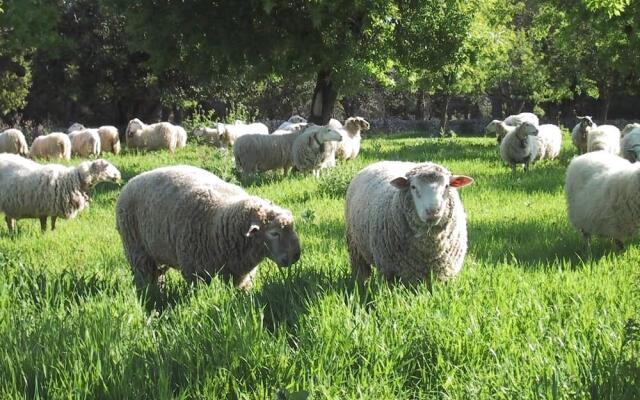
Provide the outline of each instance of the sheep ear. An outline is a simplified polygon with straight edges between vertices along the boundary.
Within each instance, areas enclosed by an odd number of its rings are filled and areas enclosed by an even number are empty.
[[[409,185],[409,182],[407,178],[403,176],[400,176],[390,181],[390,184],[398,189],[403,190],[407,189]]]
[[[259,232],[260,228],[258,225],[254,224],[252,224],[249,228],[245,235],[247,237],[252,237],[254,236]]]
[[[466,186],[472,183],[473,183],[473,179],[470,177],[462,175],[452,175],[450,178],[449,183],[451,187],[459,188],[462,187]]]

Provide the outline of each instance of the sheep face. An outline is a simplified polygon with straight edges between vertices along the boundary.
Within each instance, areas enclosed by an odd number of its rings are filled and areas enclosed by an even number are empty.
[[[323,127],[314,133],[310,139],[310,145],[315,139],[320,144],[330,141],[341,141],[342,137],[340,133],[328,127]]]
[[[456,188],[465,186],[469,184],[473,181],[470,177],[458,175],[451,175],[449,171],[439,166],[432,164],[426,164],[428,165],[419,167],[408,172],[405,176],[396,178],[390,182],[393,186],[403,191],[410,193],[414,209],[420,221],[428,225],[437,225],[443,217],[447,209],[447,198],[450,187]]]
[[[136,118],[131,120],[130,120],[129,124],[128,124],[125,132],[125,136],[128,138],[133,137],[137,131],[143,129],[144,127],[144,123],[140,120]]]
[[[113,165],[107,161],[102,159],[100,159],[90,163],[89,172],[93,177],[94,184],[105,181],[109,181],[116,182],[121,179],[121,175],[118,169]]]
[[[596,125],[593,121],[591,116],[586,116],[582,117],[578,116],[577,119],[579,120],[580,132],[582,139],[585,140],[587,139],[587,135],[590,129],[596,126]]]
[[[258,210],[253,222],[247,231],[246,236],[263,242],[268,251],[268,257],[280,267],[287,267],[298,261],[301,253],[299,239],[293,225],[293,217],[288,211],[282,210],[267,210],[263,209]]]
[[[345,122],[345,127],[349,129],[356,128],[353,130],[366,131],[370,129],[370,125],[366,120],[361,117],[350,117],[352,118],[348,118]]]

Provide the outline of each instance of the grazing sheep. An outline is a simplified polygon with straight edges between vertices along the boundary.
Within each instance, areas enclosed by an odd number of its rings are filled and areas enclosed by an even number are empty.
[[[538,131],[537,135],[541,144],[541,154],[543,154],[545,159],[553,160],[560,154],[562,143],[562,134],[560,129],[558,126],[551,124],[544,124],[537,127]]]
[[[359,154],[361,138],[361,131],[368,131],[370,126],[367,121],[360,117],[351,117],[346,120],[343,128],[337,131],[342,135],[342,141],[337,144],[336,155],[339,158],[345,160],[355,159]]]
[[[596,235],[613,238],[618,248],[622,248],[624,241],[634,236],[637,232],[640,225],[640,163],[632,163],[616,155],[606,151],[588,152],[575,158],[570,163],[567,170],[565,188],[567,199],[569,219],[573,227],[582,233],[589,248],[591,235]]]
[[[98,183],[105,181],[116,181],[120,179],[120,173],[114,166],[105,160],[85,161],[75,167],[66,167],[62,165],[54,164],[41,165],[30,160],[22,158],[16,155],[4,154],[0,156],[0,212],[4,213],[9,231],[13,231],[16,226],[16,220],[26,218],[39,218],[42,231],[46,231],[46,223],[47,217],[51,216],[51,230],[55,229],[56,218],[61,217],[67,219],[73,218],[88,205],[90,189]]]
[[[200,127],[193,130],[193,136],[198,137],[204,138],[204,139],[215,147],[224,147],[220,139],[220,136],[217,129],[215,128],[204,127]]]
[[[75,130],[68,134],[69,138],[71,142],[72,154],[85,158],[93,156],[99,156],[101,151],[101,143],[100,136],[97,129],[84,129],[82,130]]]
[[[587,138],[587,152],[590,152],[604,150],[616,155],[620,154],[620,130],[616,127],[612,125],[602,125],[592,128],[589,132]]]
[[[75,122],[67,129],[67,134],[68,134],[72,132],[86,129],[84,125],[79,123]]]
[[[515,115],[511,115],[507,117],[504,121],[496,120],[491,121],[485,128],[485,134],[496,135],[497,140],[498,144],[500,144],[506,132],[497,130],[498,125],[503,121],[506,125],[516,127],[524,122],[528,122],[535,126],[539,126],[539,120],[537,116],[532,113],[525,112]]]
[[[625,133],[621,141],[621,155],[626,159],[633,163],[640,160],[640,124],[635,124],[638,126],[629,128],[629,124],[624,130]]]
[[[58,160],[64,160],[69,161],[71,157],[71,142],[68,136],[61,132],[54,132],[49,134],[36,137],[31,145],[30,154],[30,158],[35,159]]]
[[[592,119],[592,117],[588,116],[581,117],[579,115],[577,118],[579,122],[572,130],[572,141],[578,150],[581,155],[587,152],[587,146],[588,134],[592,129],[597,127],[596,123]]]
[[[101,148],[101,152],[110,152],[117,156],[120,152],[121,148],[118,129],[114,126],[105,125],[98,128],[97,131],[99,135],[100,139]]]
[[[331,166],[331,162],[335,165],[335,148],[331,142],[338,142],[342,140],[342,136],[337,132],[328,126],[321,126],[313,125],[307,129],[295,139],[291,149],[294,166],[300,171],[312,171],[314,176],[318,177],[322,168]]]
[[[188,138],[186,130],[181,126],[175,124],[175,128],[177,137],[176,148],[182,148],[186,147],[187,140]]]
[[[161,122],[149,125],[144,124],[141,120],[135,118],[130,121],[125,131],[127,146],[134,149],[143,150],[151,150],[168,149],[172,154],[176,150],[178,139],[175,127],[171,123],[165,122]]]
[[[29,153],[29,149],[24,136],[20,130],[16,129],[8,129],[1,133],[0,134],[0,153],[7,153],[18,154],[22,156],[27,157]]]
[[[347,244],[353,273],[361,279],[369,278],[372,265],[376,265],[379,272],[387,279],[398,279],[407,282],[428,280],[430,288],[432,274],[443,280],[454,277],[461,269],[467,249],[466,216],[456,188],[470,184],[473,180],[467,176],[453,175],[443,166],[429,162],[421,163],[383,161],[371,165],[360,171],[349,185],[346,196],[345,213]]]
[[[544,157],[544,149],[540,140],[537,136],[538,131],[537,127],[528,122],[523,123],[517,127],[509,127],[503,121],[497,125],[498,132],[502,131],[506,132],[500,146],[500,153],[503,160],[511,166],[513,172],[515,173],[517,164],[523,164],[526,172],[529,168],[529,164],[534,162],[538,159]]]
[[[207,171],[189,166],[171,166],[157,169],[138,175],[125,185],[118,199],[116,207],[117,228],[121,236],[126,256],[132,268],[136,285],[139,290],[150,289],[158,291],[158,280],[170,266],[179,270],[187,282],[202,280],[208,283],[216,273],[233,280],[235,286],[249,289],[258,264],[267,256],[283,268],[294,263],[300,258],[300,247],[291,212],[261,198],[247,194],[242,188],[224,181]]]
[[[298,136],[302,134],[302,130],[293,133],[278,135],[273,135],[251,134],[239,137],[233,146],[233,150],[236,166],[241,173],[245,175],[282,168],[285,176],[293,165],[292,147],[295,140]]]
[[[243,135],[256,134],[269,135],[268,127],[262,123],[242,124],[232,124],[234,125],[218,123],[217,128],[222,143],[227,146],[233,146],[237,139]]]

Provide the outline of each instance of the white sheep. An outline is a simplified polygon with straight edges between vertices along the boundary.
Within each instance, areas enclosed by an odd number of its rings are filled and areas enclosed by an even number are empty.
[[[328,126],[321,126],[313,125],[308,128],[294,140],[291,150],[292,151],[293,165],[300,171],[312,171],[313,175],[319,177],[321,168],[326,168],[335,165],[335,147],[332,142],[340,142],[342,138],[341,134],[337,132]]]
[[[82,124],[75,122],[67,129],[67,134],[71,133],[72,132],[85,129],[85,126]]]
[[[117,156],[120,153],[121,147],[118,129],[115,126],[106,125],[100,126],[97,130],[100,138],[101,148],[101,152],[110,152]]]
[[[507,126],[503,121],[497,125],[497,133],[507,132],[502,136],[504,137],[500,145],[500,153],[503,160],[511,167],[515,173],[517,164],[524,164],[525,171],[528,171],[529,165],[544,156],[544,149],[540,140],[537,136],[538,131],[537,127],[528,122],[523,123],[517,127],[513,127]]]
[[[8,129],[1,133],[0,134],[0,153],[7,153],[18,154],[22,156],[27,157],[29,153],[29,149],[25,138],[23,134],[20,130],[16,129]]]
[[[196,137],[203,138],[209,143],[216,147],[224,147],[220,139],[220,136],[216,128],[212,128],[201,126],[193,130],[193,136]]]
[[[558,126],[551,124],[544,124],[537,127],[538,132],[537,136],[541,145],[541,154],[543,154],[543,158],[551,160],[557,158],[560,153],[562,146],[562,132]]]
[[[624,242],[636,234],[640,225],[640,163],[632,163],[616,155],[606,151],[596,151],[587,153],[574,158],[570,163],[567,170],[565,188],[567,199],[569,219],[573,227],[582,233],[589,248],[591,235],[596,235],[613,238],[618,248],[622,248]]]
[[[136,118],[130,121],[125,132],[127,146],[134,149],[143,150],[152,150],[167,149],[173,154],[177,148],[178,138],[176,130],[173,124],[166,122],[162,122],[146,125],[140,120]]]
[[[306,122],[292,123],[286,121],[279,126],[276,130],[271,133],[271,135],[281,135],[285,134],[298,132],[302,131],[310,125]]]
[[[361,138],[361,132],[369,130],[370,126],[367,121],[360,117],[351,117],[346,120],[343,128],[338,130],[342,137],[342,141],[337,144],[336,153],[337,158],[345,160],[355,159],[359,154]]]
[[[256,134],[268,135],[269,133],[268,127],[264,124],[260,123],[242,124],[229,124],[217,123],[217,129],[222,143],[227,146],[233,146],[237,139],[243,135]]]
[[[624,131],[624,135],[621,141],[621,155],[626,159],[633,163],[640,160],[640,124],[630,124],[625,127]]]
[[[75,130],[68,134],[69,138],[71,142],[72,154],[85,158],[93,156],[99,156],[101,151],[101,140],[97,129],[84,129],[80,130]]]
[[[597,124],[593,121],[591,116],[578,116],[577,118],[579,122],[572,130],[572,141],[578,150],[581,155],[587,152],[587,148],[588,134],[592,129],[597,127]]]
[[[616,127],[612,125],[601,125],[591,129],[588,133],[587,140],[587,152],[590,152],[604,150],[616,155],[620,154],[620,130]]]
[[[117,228],[121,236],[126,256],[133,270],[135,283],[139,290],[151,289],[158,291],[158,280],[170,266],[180,271],[187,282],[203,281],[208,282],[216,275],[231,278],[237,287],[249,289],[258,264],[267,256],[283,268],[294,263],[300,258],[300,247],[291,212],[261,198],[250,195],[238,186],[225,182],[209,172],[192,166],[173,166],[160,168],[138,175],[126,184],[117,200],[116,211]]]
[[[470,184],[473,180],[467,176],[453,175],[443,166],[429,162],[421,163],[382,161],[371,165],[360,171],[350,184],[347,191],[345,207],[346,236],[352,271],[360,279],[367,279],[371,273],[371,265],[375,265],[380,273],[387,279],[399,279],[406,282],[413,282],[427,280],[430,286],[432,274],[443,280],[454,277],[461,269],[467,249],[466,215],[456,189]]]
[[[175,127],[177,137],[176,148],[182,148],[186,147],[188,136],[186,131],[183,127],[178,125],[174,125]]]
[[[55,230],[55,222],[58,217],[68,219],[74,218],[88,205],[90,189],[98,183],[105,181],[116,181],[120,179],[120,173],[114,166],[105,160],[85,161],[75,167],[68,167],[56,164],[41,165],[30,160],[11,154],[1,154],[0,159],[0,212],[4,213],[9,231],[16,230],[16,219],[31,218],[36,218],[40,220],[42,231],[46,230],[47,217],[51,216],[51,229]]]
[[[71,157],[71,142],[68,136],[61,132],[54,132],[47,135],[42,135],[35,138],[31,146],[30,153],[30,158],[35,159],[58,160],[64,160],[69,161]]]
[[[302,134],[302,130],[297,132],[279,135],[270,135],[254,134],[244,135],[238,138],[233,147],[236,168],[245,176],[256,172],[260,172],[278,169],[282,168],[285,176],[293,165],[293,160],[292,147],[295,140],[298,136]]]
[[[621,131],[621,137],[623,137],[628,133],[634,130],[639,129],[640,129],[640,123],[629,123],[631,124],[627,124]]]
[[[539,120],[537,116],[532,113],[525,112],[515,115],[511,115],[504,119],[504,121],[496,120],[491,121],[486,127],[485,130],[486,134],[496,135],[497,140],[498,144],[500,144],[506,132],[496,130],[497,126],[503,121],[506,125],[516,127],[524,122],[528,122],[535,126],[539,126]]]

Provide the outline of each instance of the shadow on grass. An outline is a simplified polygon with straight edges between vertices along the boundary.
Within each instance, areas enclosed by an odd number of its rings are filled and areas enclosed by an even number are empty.
[[[405,145],[399,145],[395,137],[384,141],[387,148],[383,148],[381,142],[373,143],[362,151],[365,156],[374,155],[376,159],[391,160],[402,160],[419,162],[428,161],[441,162],[445,159],[447,162],[454,161],[461,161],[478,160],[490,162],[500,158],[495,143],[488,141],[485,143],[472,143],[459,141],[455,139],[430,139],[426,138],[416,144]]]

